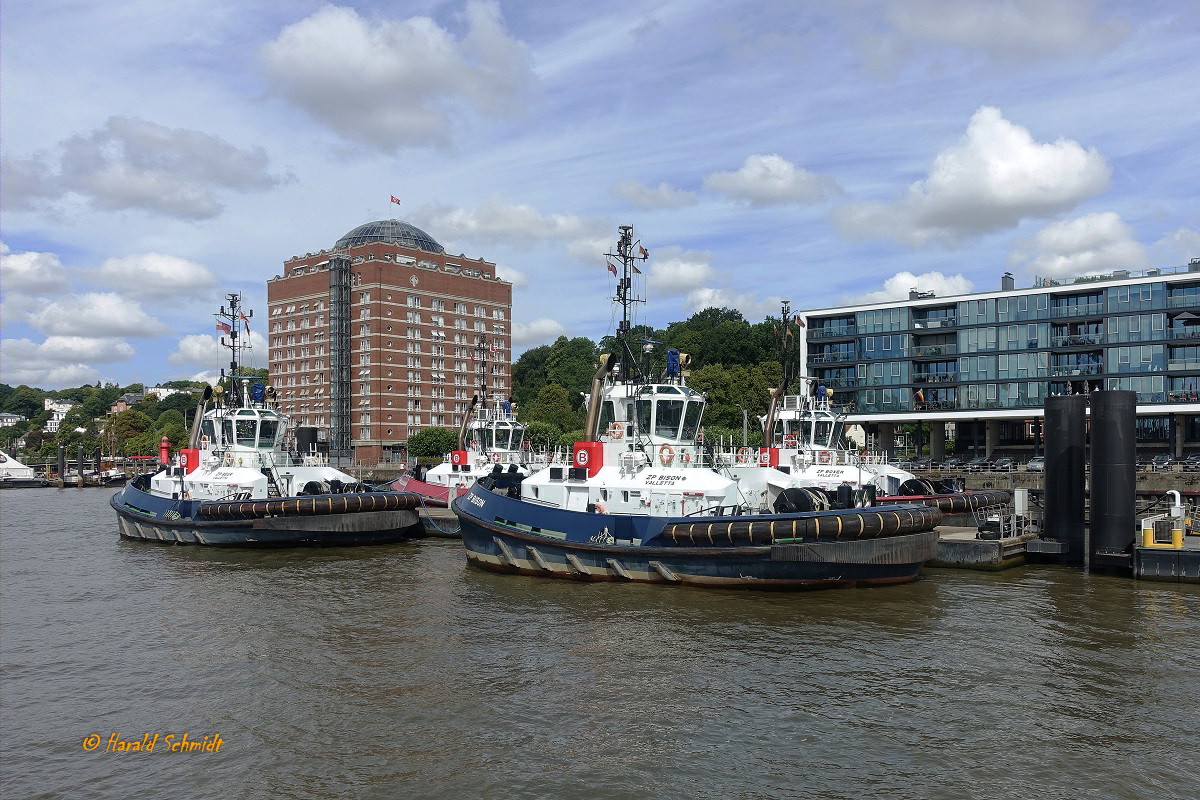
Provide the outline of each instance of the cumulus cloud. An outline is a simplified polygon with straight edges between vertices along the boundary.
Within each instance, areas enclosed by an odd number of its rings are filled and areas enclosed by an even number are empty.
[[[496,277],[507,282],[511,283],[514,287],[523,288],[528,285],[528,281],[524,273],[516,269],[496,264]]]
[[[54,253],[42,252],[30,252],[12,253],[5,244],[2,249],[3,253],[3,289],[7,292],[12,291],[28,296],[49,296],[68,291],[66,272],[58,256]]]
[[[417,212],[415,216],[421,226],[439,230],[439,235],[451,239],[458,238],[480,243],[528,246],[547,240],[567,241],[581,238],[595,233],[602,224],[569,214],[542,213],[529,204],[509,203],[492,197],[473,211],[446,206],[425,208]]]
[[[388,152],[404,146],[447,146],[451,139],[452,115],[461,108],[496,116],[521,110],[535,83],[528,47],[507,32],[497,4],[469,1],[463,15],[467,31],[460,40],[429,17],[419,16],[401,20],[365,19],[352,8],[329,5],[285,28],[260,51],[267,76],[280,94],[343,137]]]
[[[514,322],[512,332],[512,343],[514,348],[526,348],[548,343],[567,333],[566,329],[561,323],[549,318],[538,318],[529,323]]]
[[[684,294],[703,287],[712,281],[715,273],[711,263],[712,254],[707,252],[685,251],[677,247],[665,247],[656,250],[648,265],[647,278],[649,288],[653,297]]]
[[[50,388],[79,385],[86,382],[95,382],[100,374],[91,364],[124,361],[133,357],[134,349],[122,339],[106,337],[70,336],[51,336],[40,343],[24,338],[3,340],[3,360],[0,364],[4,381],[11,384],[25,384]]]
[[[147,298],[191,297],[216,285],[217,278],[206,266],[182,258],[156,253],[149,254],[107,259],[93,276],[97,283],[119,289],[132,296]]]
[[[268,172],[268,159],[263,148],[240,149],[217,136],[193,130],[168,127],[140,119],[113,116],[101,128],[89,134],[69,138],[59,143],[59,155],[17,160],[12,166],[18,179],[15,186],[7,186],[6,197],[25,207],[36,205],[39,200],[59,199],[72,192],[88,199],[97,210],[141,209],[189,220],[209,219],[218,215],[224,208],[217,198],[219,189],[240,192],[266,190],[282,181]],[[6,178],[11,165],[5,165]]]
[[[1052,143],[1036,143],[1028,130],[1006,120],[995,107],[981,107],[971,118],[965,136],[956,144],[938,154],[926,179],[911,184],[905,196],[895,203],[864,202],[848,204],[834,214],[842,233],[853,236],[887,238],[916,247],[934,241],[951,246],[970,236],[1013,227],[1023,218],[1051,216],[1107,189],[1110,173],[1109,165],[1095,149],[1086,149],[1073,140],[1060,139]]]
[[[72,295],[49,302],[26,315],[31,325],[45,334],[61,336],[106,337],[134,337],[147,338],[161,335],[167,331],[166,326],[146,313],[137,301],[110,292]]]
[[[937,45],[961,48],[1005,60],[1021,60],[1059,58],[1066,55],[1098,53],[1111,49],[1129,33],[1132,24],[1126,19],[1098,17],[1095,5],[1091,0],[1057,0],[1051,3],[1040,0],[1010,0],[1000,3],[989,0],[887,0],[884,18],[890,30],[883,36],[896,38],[905,50]]]
[[[744,317],[750,320],[764,319],[769,313],[778,315],[781,304],[781,298],[777,297],[759,298],[751,294],[740,293],[724,288],[702,287],[688,292],[685,299],[685,307],[691,312],[698,312],[708,308],[727,308],[740,310]]]
[[[1117,269],[1142,269],[1150,265],[1145,249],[1137,240],[1133,229],[1114,212],[1101,212],[1052,223],[1041,230],[1029,241],[1021,241],[1010,256],[1010,264],[1037,276],[1056,278],[1070,278],[1084,275],[1109,273]]]
[[[848,297],[844,300],[848,304],[857,304],[876,303],[907,299],[912,288],[925,293],[931,291],[940,297],[945,297],[966,294],[974,291],[974,283],[961,274],[947,275],[936,271],[928,272],[917,275],[908,271],[902,271],[885,280],[883,289],[861,295]]]
[[[229,351],[221,346],[217,337],[209,334],[192,334],[181,337],[174,351],[168,356],[167,361],[175,365],[207,365],[220,364],[228,360]],[[268,351],[266,338],[253,329],[250,333],[251,350],[261,354],[265,362]]]
[[[628,180],[617,184],[614,188],[615,194],[640,209],[651,210],[680,208],[697,204],[696,193],[680,189],[662,181],[657,187],[648,187],[635,180]]]
[[[1200,232],[1186,227],[1180,227],[1158,240],[1152,247],[1155,263],[1163,265],[1182,265],[1195,258],[1200,258]]]
[[[813,173],[797,166],[777,155],[752,154],[746,157],[741,168],[735,171],[712,173],[703,180],[704,190],[723,195],[735,201],[744,201],[755,207],[790,204],[815,204],[834,194],[840,193],[841,189],[832,177]]]

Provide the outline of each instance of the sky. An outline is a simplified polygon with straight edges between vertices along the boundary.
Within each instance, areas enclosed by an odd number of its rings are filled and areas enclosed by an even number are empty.
[[[490,260],[513,286],[514,353],[568,335],[598,339],[613,330],[612,281],[602,255],[627,223],[651,253],[638,287],[647,299],[638,319],[659,327],[710,306],[737,308],[752,322],[777,311],[785,298],[799,311],[907,296],[912,288],[944,295],[996,290],[1005,271],[1026,287],[1036,279],[1183,265],[1200,255],[1200,3],[1068,0],[850,0],[834,3],[739,0],[587,3],[558,0],[321,3],[304,0],[44,0],[3,7],[2,322],[0,381],[54,389],[101,381],[154,383],[211,374],[220,362],[212,313],[233,290],[265,320],[266,285],[288,258],[323,249],[363,222],[394,217],[416,224],[454,253]],[[267,366],[266,346],[254,326],[252,365]]]

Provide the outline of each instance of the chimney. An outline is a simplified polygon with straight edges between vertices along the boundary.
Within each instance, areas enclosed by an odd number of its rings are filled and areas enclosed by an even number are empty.
[[[1001,279],[1001,287],[1002,291],[1011,291],[1015,289],[1015,281],[1011,272],[1005,272]]]

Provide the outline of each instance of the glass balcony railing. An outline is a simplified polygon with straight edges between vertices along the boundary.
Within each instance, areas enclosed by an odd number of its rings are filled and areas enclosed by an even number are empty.
[[[809,337],[812,340],[817,340],[835,338],[851,337],[856,336],[856,329],[852,327],[845,327],[843,328],[815,328],[810,330]]]
[[[832,353],[820,353],[810,354],[809,358],[809,362],[813,364],[823,364],[841,362],[854,361],[856,357],[853,352],[834,352]]]
[[[914,329],[923,330],[953,327],[957,326],[957,316],[947,317],[914,319],[912,323]]]
[[[957,370],[949,372],[914,372],[912,377],[913,383],[946,383],[955,382],[959,379]]]
[[[1089,333],[1085,334],[1074,334],[1051,336],[1051,346],[1057,348],[1087,346],[1098,346],[1104,344],[1105,336],[1101,333]]]
[[[1200,294],[1191,293],[1193,294],[1186,294],[1170,296],[1167,300],[1168,307],[1174,308],[1187,307],[1195,307],[1200,306]]]
[[[1051,307],[1051,317],[1097,316],[1105,313],[1105,304],[1102,302],[1093,302],[1091,303],[1059,306]]]
[[[1076,376],[1097,375],[1101,373],[1102,369],[1102,364],[1093,364],[1083,364],[1053,365],[1049,373],[1053,376]]]
[[[953,355],[957,353],[957,344],[943,344],[941,345],[920,346],[913,348],[913,356],[917,358],[922,358]]]
[[[1168,331],[1169,338],[1173,340],[1184,339],[1195,339],[1200,338],[1200,326],[1188,328],[1173,328]]]
[[[1173,371],[1183,371],[1200,370],[1200,358],[1173,358],[1168,360],[1167,369]]]

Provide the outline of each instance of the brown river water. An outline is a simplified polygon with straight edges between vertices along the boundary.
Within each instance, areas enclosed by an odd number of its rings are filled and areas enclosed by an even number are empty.
[[[107,490],[5,490],[2,499],[2,785],[5,798],[635,798],[1194,798],[1200,795],[1200,586],[1146,583],[1033,565],[993,574],[934,570],[907,586],[794,594],[737,593],[654,586],[588,584],[490,574],[467,567],[459,542],[438,539],[366,549],[254,551],[154,545],[119,540]]]

